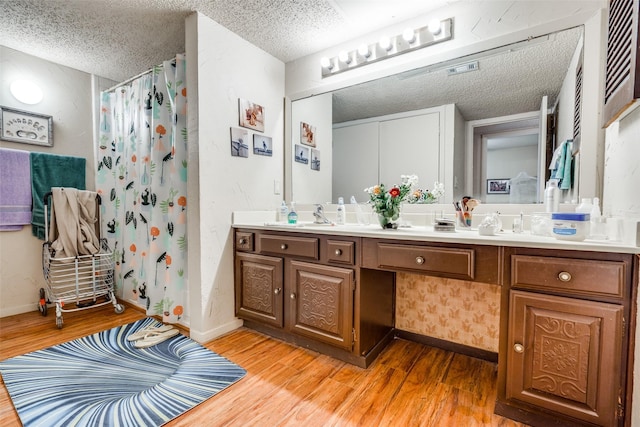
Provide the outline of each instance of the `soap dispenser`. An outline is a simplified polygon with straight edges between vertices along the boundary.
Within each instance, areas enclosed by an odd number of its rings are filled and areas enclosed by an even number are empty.
[[[288,219],[289,209],[285,201],[283,200],[280,207],[278,220],[281,222],[288,222]]]
[[[291,209],[288,215],[288,223],[293,225],[297,224],[298,215],[297,214],[295,206],[295,202],[292,201],[291,204]]]
[[[339,225],[345,225],[346,221],[346,214],[343,197],[339,197],[338,202],[337,211],[337,215],[336,224]]]

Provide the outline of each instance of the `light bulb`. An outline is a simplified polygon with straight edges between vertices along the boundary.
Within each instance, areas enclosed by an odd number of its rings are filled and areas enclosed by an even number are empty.
[[[439,20],[435,19],[429,22],[428,27],[429,32],[430,32],[434,35],[440,34],[441,30],[441,23]]]
[[[364,44],[361,44],[358,48],[358,54],[366,58],[367,58],[371,55],[371,51],[369,49],[368,45]]]
[[[322,57],[320,61],[321,65],[322,68],[326,68],[330,69],[333,68],[332,65],[331,60],[327,57]]]
[[[348,64],[352,61],[351,60],[349,53],[346,51],[344,50],[339,52],[338,58],[340,61],[345,63]]]
[[[34,83],[30,81],[26,80],[17,80],[12,82],[10,86],[10,91],[15,98],[19,101],[25,104],[31,104],[29,105],[37,104],[42,101],[43,97],[43,93],[41,89]]]
[[[384,36],[380,38],[379,43],[380,48],[387,51],[391,49],[391,40],[389,37],[385,36]]]
[[[414,42],[415,42],[416,38],[415,35],[415,31],[411,28],[407,28],[403,31],[402,35],[403,39],[410,44]]]

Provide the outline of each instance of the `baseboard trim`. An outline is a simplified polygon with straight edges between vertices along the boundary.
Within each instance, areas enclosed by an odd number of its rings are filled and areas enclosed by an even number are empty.
[[[498,363],[498,353],[461,344],[423,335],[397,329],[395,333],[396,337],[401,338],[450,351],[495,363]]]
[[[234,319],[234,320],[218,326],[216,328],[205,331],[195,331],[192,327],[190,330],[190,338],[200,343],[205,343],[228,333],[243,326],[243,321],[239,319]]]
[[[14,306],[0,309],[0,318],[31,312],[35,311],[39,311],[38,308],[38,302],[22,305],[18,306]]]

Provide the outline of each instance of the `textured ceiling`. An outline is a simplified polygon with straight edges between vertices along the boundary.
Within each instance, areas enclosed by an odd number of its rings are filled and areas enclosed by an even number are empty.
[[[428,70],[415,70],[340,90],[333,93],[333,119],[335,123],[455,103],[465,120],[477,120],[539,110],[543,95],[548,95],[550,106],[554,105],[582,32],[581,27],[553,34],[549,37],[522,44],[517,48],[504,49],[500,52],[486,53],[482,58],[461,58],[459,63],[465,63],[474,59],[478,60],[480,70],[449,76],[446,69]]]
[[[23,0],[0,0],[0,44],[35,56],[116,81],[123,81],[185,50],[185,18],[196,10],[202,13],[284,62],[288,62],[344,42],[353,38],[462,0]],[[450,77],[443,70],[426,73],[415,71],[342,90],[334,94],[334,119],[336,123],[368,117],[418,109],[455,102],[466,120],[471,120],[537,110],[543,95],[548,95],[552,105],[556,98],[577,40],[579,30],[571,34],[558,36],[552,41],[523,50],[497,55],[480,60],[480,70]]]
[[[457,0],[192,0],[0,0],[0,44],[35,56],[117,81],[123,81],[185,50],[184,19],[192,12],[199,11],[260,48],[285,62],[311,54],[372,31],[435,9]]]

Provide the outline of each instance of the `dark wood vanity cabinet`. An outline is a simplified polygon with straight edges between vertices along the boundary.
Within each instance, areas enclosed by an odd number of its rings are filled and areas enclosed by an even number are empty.
[[[630,390],[628,366],[629,336],[629,311],[633,281],[634,259],[632,255],[601,253],[505,248],[504,285],[503,290],[499,374],[499,394],[495,412],[534,426],[596,425],[601,426],[624,426],[626,397]]]
[[[361,239],[322,236],[309,234],[253,230],[235,230],[235,294],[236,316],[245,320],[245,325],[289,342],[321,352],[363,367],[367,366],[393,337],[394,276],[390,273],[369,274],[360,270]]]
[[[355,289],[355,277],[354,270],[341,267],[327,266],[292,260],[289,267],[289,303],[288,329],[294,333],[350,351],[353,345],[353,297]]]
[[[253,320],[281,328],[284,326],[283,305],[284,285],[283,278],[283,259],[279,258],[259,255],[248,253],[237,252],[235,258],[235,293],[236,315],[241,318]]]
[[[534,426],[631,426],[633,355],[636,320],[635,299],[637,295],[640,256],[633,254],[450,243],[261,230],[235,229],[235,254],[236,313],[248,327],[366,368],[394,336],[395,273],[403,272],[501,285],[500,334],[498,361],[498,393],[495,409],[497,414]]]

